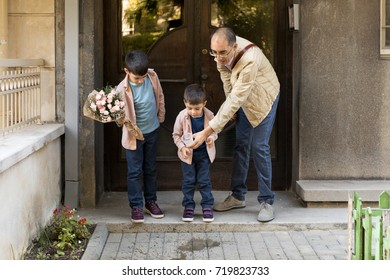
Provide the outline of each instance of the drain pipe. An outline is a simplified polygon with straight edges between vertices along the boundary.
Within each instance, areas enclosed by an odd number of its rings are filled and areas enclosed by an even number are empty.
[[[64,203],[71,208],[77,208],[79,203],[80,174],[79,167],[79,0],[66,0],[65,3],[65,198]]]

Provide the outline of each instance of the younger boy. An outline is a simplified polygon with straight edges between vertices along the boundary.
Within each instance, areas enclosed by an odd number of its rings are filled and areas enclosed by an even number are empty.
[[[188,222],[193,222],[195,205],[194,195],[196,183],[202,198],[201,203],[203,215],[203,221],[210,222],[214,220],[212,207],[214,203],[214,199],[211,191],[212,187],[210,176],[210,164],[215,160],[216,150],[214,142],[217,138],[217,134],[213,133],[207,138],[206,143],[204,143],[196,149],[190,149],[185,146],[192,142],[192,134],[203,130],[203,128],[208,126],[208,122],[214,117],[213,113],[205,107],[206,103],[206,95],[202,88],[196,84],[192,84],[186,87],[184,94],[184,103],[186,108],[179,113],[174,124],[173,138],[174,142],[178,148],[178,155],[181,161],[182,172],[183,174],[182,187],[183,197],[182,203],[184,210],[182,220]]]
[[[165,216],[157,204],[157,176],[156,167],[157,145],[158,128],[165,118],[165,107],[163,91],[157,75],[152,69],[148,69],[148,58],[145,52],[139,51],[129,51],[125,58],[125,69],[126,76],[122,82],[117,86],[117,90],[123,93],[122,97],[126,104],[125,109],[126,118],[134,123],[139,127],[143,134],[145,140],[137,140],[133,134],[124,125],[122,137],[122,146],[126,149],[127,169],[127,185],[129,205],[131,209],[131,219],[133,223],[140,223],[144,222],[144,216],[143,211],[145,199],[145,212],[149,214],[154,218],[161,218]]]

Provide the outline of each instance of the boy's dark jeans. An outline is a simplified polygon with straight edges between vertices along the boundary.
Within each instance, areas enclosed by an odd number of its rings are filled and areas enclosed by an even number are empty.
[[[210,160],[207,152],[204,148],[200,151],[194,150],[192,164],[190,165],[186,163],[182,162],[181,163],[183,179],[182,182],[182,187],[183,197],[182,204],[184,208],[190,208],[195,209],[194,193],[195,191],[196,185],[198,185],[198,189],[201,195],[201,203],[202,208],[212,208],[214,202],[214,198],[212,194],[212,186],[210,178]]]
[[[158,129],[150,133],[144,135],[144,141],[137,140],[137,150],[130,150],[126,149],[127,169],[127,187],[129,204],[131,208],[135,207],[143,209],[144,201],[145,198],[145,202],[150,201],[156,201],[157,199],[156,193],[157,189],[157,176],[156,163],[157,149]],[[142,176],[144,180],[142,181]]]

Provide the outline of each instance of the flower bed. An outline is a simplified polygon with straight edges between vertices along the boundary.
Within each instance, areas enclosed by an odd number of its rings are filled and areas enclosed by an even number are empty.
[[[55,209],[53,215],[49,224],[44,228],[40,234],[32,243],[24,257],[27,260],[80,260],[87,246],[89,240],[96,226],[95,224],[91,224],[87,219],[76,216],[76,210],[66,207],[63,209]]]

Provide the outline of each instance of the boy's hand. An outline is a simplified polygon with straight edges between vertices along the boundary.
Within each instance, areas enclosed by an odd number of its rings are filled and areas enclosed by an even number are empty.
[[[192,144],[187,146],[189,148],[195,149],[199,147],[203,142],[205,142],[208,137],[213,131],[213,129],[209,126],[203,130],[194,134],[193,135],[194,140]]]
[[[193,150],[186,147],[182,147],[180,151],[180,152],[185,159],[189,157],[191,155],[192,151]]]

